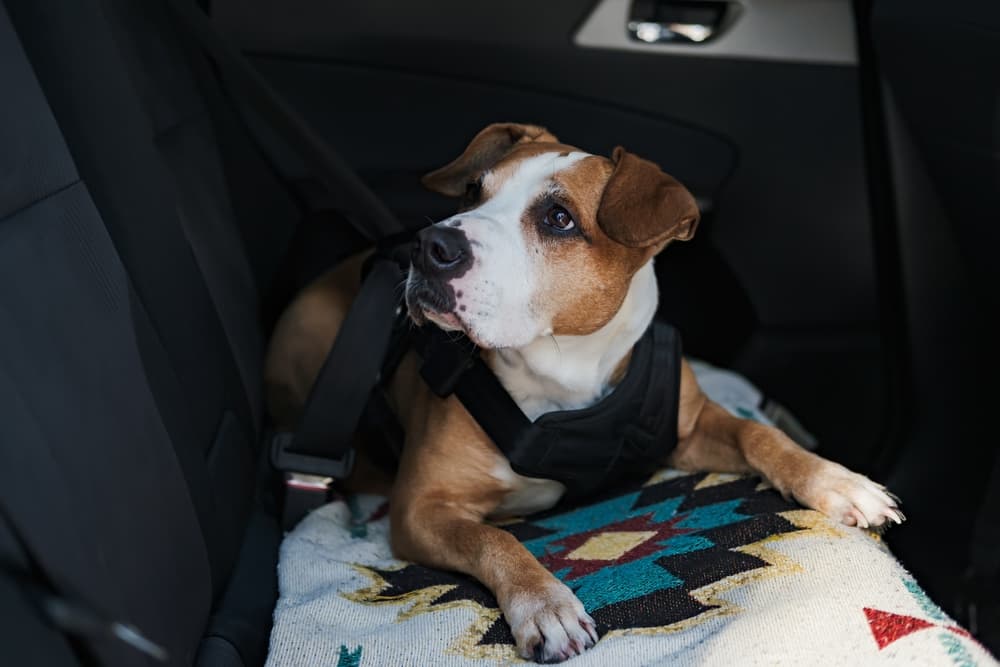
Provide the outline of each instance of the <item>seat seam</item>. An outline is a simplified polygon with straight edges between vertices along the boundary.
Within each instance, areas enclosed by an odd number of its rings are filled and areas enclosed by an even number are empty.
[[[20,214],[49,199],[53,198],[62,194],[75,186],[82,184],[82,178],[78,178],[68,183],[34,199],[0,216],[0,225]]]

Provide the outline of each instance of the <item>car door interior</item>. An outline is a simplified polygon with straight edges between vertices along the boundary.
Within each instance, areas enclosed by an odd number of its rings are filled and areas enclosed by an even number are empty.
[[[994,379],[1000,372],[1000,362],[992,351],[1000,331],[996,325],[998,269],[994,256],[998,240],[997,210],[1000,203],[1000,139],[997,101],[1000,96],[1000,4],[986,0],[961,0],[946,7],[927,0],[880,0],[873,5],[871,26],[874,50],[884,84],[901,253],[909,335],[911,407],[907,439],[897,463],[927,529],[902,531],[892,544],[898,553],[910,555],[909,565],[941,600],[954,600],[950,612],[970,625],[995,652],[1000,641],[1000,536],[997,513],[1000,502],[1000,457],[993,414],[1000,396]],[[949,540],[935,539],[930,525],[946,527]]]

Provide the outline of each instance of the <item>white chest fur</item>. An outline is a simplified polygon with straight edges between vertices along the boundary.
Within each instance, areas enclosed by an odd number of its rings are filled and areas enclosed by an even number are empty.
[[[522,348],[498,350],[491,363],[494,372],[528,418],[534,420],[546,412],[584,408],[603,398],[611,390],[610,379],[618,365],[648,327],[656,310],[658,293],[651,261],[634,275],[627,295],[616,315],[598,331],[585,336],[548,336],[539,338]],[[511,490],[494,513],[498,515],[518,515],[542,511],[555,505],[565,492],[565,486],[555,480],[524,477],[514,472],[504,459],[492,474],[499,480],[510,486]]]

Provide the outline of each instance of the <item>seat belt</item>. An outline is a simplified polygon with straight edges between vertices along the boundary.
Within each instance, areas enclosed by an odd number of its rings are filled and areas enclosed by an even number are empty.
[[[398,304],[397,290],[403,278],[400,260],[379,253],[373,260],[359,292],[348,311],[340,331],[314,383],[295,431],[274,433],[270,443],[271,465],[285,473],[286,494],[282,518],[285,529],[291,529],[308,511],[326,502],[332,481],[348,476],[354,464],[353,436],[375,384],[387,349]],[[333,198],[349,223],[365,238],[371,241],[400,238],[408,233],[401,223],[345,162],[268,84],[236,47],[217,31],[208,16],[191,0],[166,0],[174,15],[213,62],[223,85],[266,123],[294,151]],[[267,150],[267,141],[258,141],[262,149]]]
[[[90,652],[89,648],[79,640],[85,639],[110,640],[123,643],[140,653],[163,663],[169,658],[166,650],[143,635],[135,626],[115,620],[97,611],[93,605],[60,593],[45,576],[43,569],[18,531],[4,508],[0,506],[0,569],[0,576],[8,580],[25,598],[35,610],[45,624],[64,636],[70,650],[81,664],[96,664],[95,658]]]

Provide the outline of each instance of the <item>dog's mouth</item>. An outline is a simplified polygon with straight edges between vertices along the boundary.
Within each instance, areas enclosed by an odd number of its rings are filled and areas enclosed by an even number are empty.
[[[437,325],[445,331],[461,331],[465,332],[465,326],[455,313],[440,313],[425,309],[423,314],[427,320]]]
[[[455,300],[454,293],[450,286],[434,284],[420,278],[411,282],[406,293],[406,303],[410,317],[418,326],[430,321],[447,331],[465,331],[465,327],[461,320],[455,312]]]

